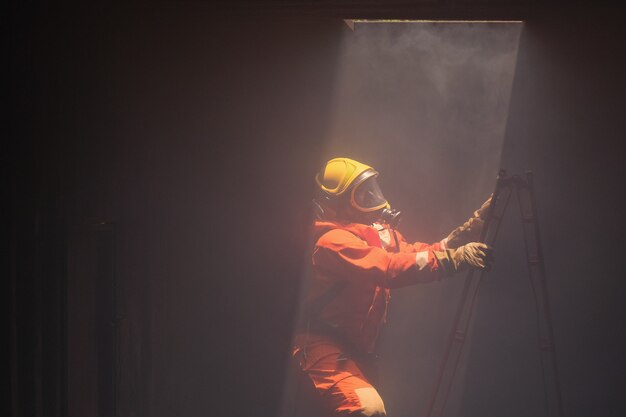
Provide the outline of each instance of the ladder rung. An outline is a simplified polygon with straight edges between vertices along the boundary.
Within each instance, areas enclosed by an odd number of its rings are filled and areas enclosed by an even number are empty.
[[[534,265],[541,264],[542,262],[542,260],[538,257],[529,257],[527,260],[528,264]]]
[[[455,339],[460,341],[464,341],[465,339],[465,332],[457,330],[455,333]]]

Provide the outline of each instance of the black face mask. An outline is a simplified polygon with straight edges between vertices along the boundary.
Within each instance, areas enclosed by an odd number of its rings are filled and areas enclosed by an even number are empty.
[[[389,208],[385,208],[381,210],[380,218],[381,222],[388,224],[394,230],[400,222],[402,213],[398,210]]]

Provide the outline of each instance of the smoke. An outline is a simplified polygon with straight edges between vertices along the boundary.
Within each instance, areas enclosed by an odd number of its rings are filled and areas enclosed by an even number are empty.
[[[368,163],[380,171],[383,190],[392,205],[405,213],[401,229],[409,239],[429,242],[438,241],[470,215],[492,191],[499,167],[522,24],[485,23],[390,23],[356,24],[355,32],[346,32],[340,53],[340,64],[329,131],[329,144],[324,157],[346,156]],[[425,410],[462,285],[461,280],[449,281],[400,289],[394,293],[390,311],[390,322],[384,333],[381,348],[383,369],[381,391],[390,415],[414,415]],[[463,399],[465,374],[461,369],[445,415],[458,415]]]
[[[345,155],[360,158],[381,170],[388,197],[406,208],[424,209],[435,208],[424,202],[434,197],[445,199],[439,205],[458,205],[460,200],[476,205],[491,191],[498,170],[521,24],[491,24],[395,23],[357,24],[354,33],[348,33],[344,39],[342,61],[337,81],[327,156]],[[427,229],[429,235],[440,231]],[[453,199],[445,198],[454,191]]]

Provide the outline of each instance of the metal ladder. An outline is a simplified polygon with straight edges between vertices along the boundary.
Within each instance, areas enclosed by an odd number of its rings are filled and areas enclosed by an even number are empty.
[[[541,360],[546,413],[546,417],[563,417],[563,410],[554,343],[541,241],[534,193],[532,172],[526,172],[526,179],[517,175],[507,176],[505,170],[501,170],[498,175],[494,192],[481,235],[480,240],[491,246],[495,243],[502,219],[508,206],[512,193],[516,194],[522,219],[526,257],[531,285],[535,301],[539,347]],[[452,385],[468,330],[480,284],[486,271],[469,270],[458,308],[455,314],[454,325],[447,344],[434,391],[428,407],[428,417],[441,417],[444,412],[449,392]]]

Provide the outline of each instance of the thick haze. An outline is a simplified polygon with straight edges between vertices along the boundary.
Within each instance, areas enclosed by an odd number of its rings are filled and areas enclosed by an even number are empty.
[[[6,230],[7,280],[10,284],[11,414],[89,417],[112,414],[131,417],[235,416],[276,417],[292,381],[284,382],[307,250],[314,173],[329,156],[350,156],[377,167],[386,197],[405,214],[400,228],[410,240],[437,241],[468,217],[492,191],[499,167],[515,172],[533,169],[565,413],[565,417],[626,416],[626,302],[624,155],[626,60],[622,59],[626,27],[617,9],[531,7],[525,25],[515,24],[358,24],[352,33],[341,19],[323,17],[340,13],[339,2],[308,2],[307,13],[279,13],[264,19],[248,8],[249,16],[222,15],[197,2],[149,7],[13,8],[9,26],[9,138]],[[480,288],[471,332],[445,417],[540,417],[544,415],[534,306],[525,266],[520,222],[514,209],[504,221],[496,246],[496,263]],[[424,417],[463,282],[463,276],[394,291],[383,342],[382,392],[390,417]],[[517,6],[510,6],[483,7],[487,14],[513,13]],[[398,12],[361,4],[362,14]]]
[[[339,57],[339,68],[329,134],[330,138],[326,156],[348,156],[372,165],[381,172],[380,181],[385,194],[393,206],[403,211],[404,217],[400,228],[409,239],[430,242],[439,240],[469,216],[493,190],[500,161],[522,24],[357,23],[355,32],[346,32]],[[390,322],[384,333],[381,348],[383,358],[381,390],[389,414],[400,416],[424,415],[459,295],[463,279],[459,277],[443,282],[400,289],[394,292],[390,310]],[[464,403],[466,372],[459,372],[445,416],[464,415],[458,411]],[[466,346],[465,353],[471,352],[471,340]],[[519,392],[523,399],[528,397],[527,393]]]

